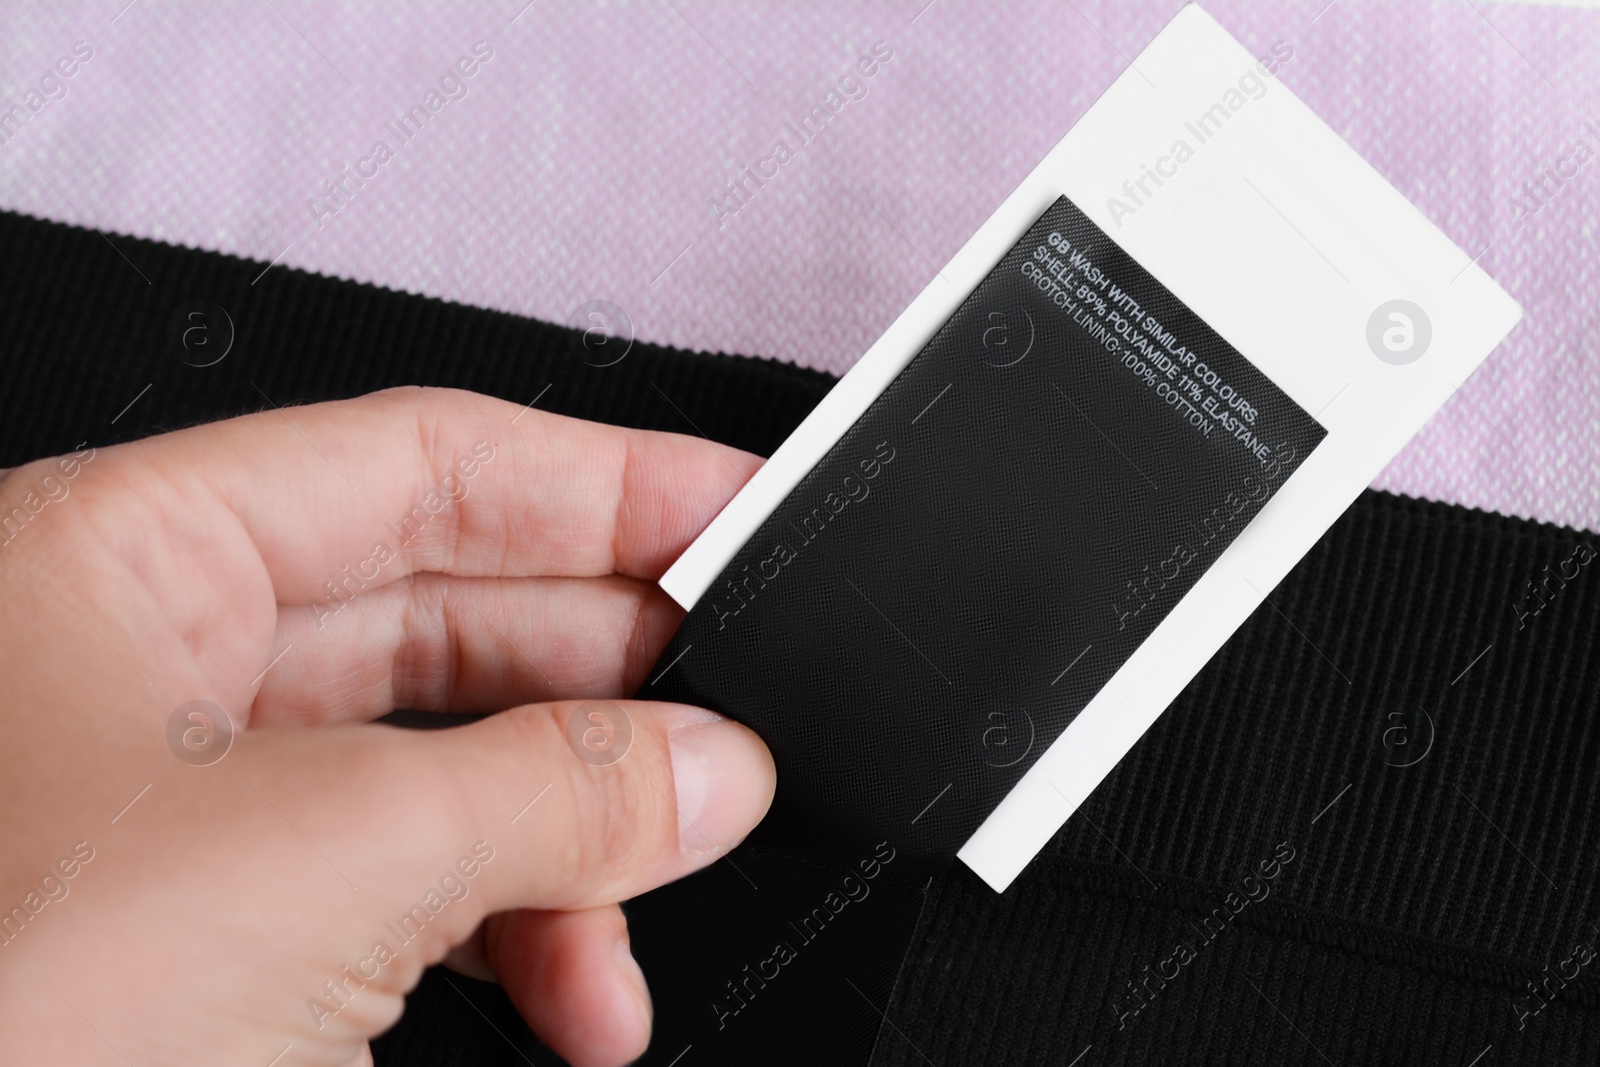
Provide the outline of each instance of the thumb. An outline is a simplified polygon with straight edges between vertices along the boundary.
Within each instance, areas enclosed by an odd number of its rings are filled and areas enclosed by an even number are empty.
[[[426,732],[376,725],[250,730],[227,775],[199,779],[182,801],[183,816],[200,827],[171,843],[189,850],[196,841],[229,858],[224,879],[235,899],[275,908],[290,898],[314,904],[297,911],[297,953],[310,970],[284,973],[298,1009],[330,1051],[348,1057],[355,1044],[391,1026],[422,970],[468,939],[488,915],[517,911],[584,911],[628,899],[717,861],[764,817],[776,788],[773,760],[754,732],[709,711],[674,704],[597,700],[521,706],[464,726]],[[239,907],[224,917],[260,930],[256,910]],[[225,921],[204,948],[234,934]]]
[[[633,701],[596,700],[523,706],[458,729],[410,737],[419,761],[450,777],[455,840],[491,840],[504,861],[486,868],[478,908],[483,915],[514,908],[577,909],[624,900],[711,864],[740,842],[764,816],[774,795],[775,771],[771,757],[757,736],[736,722],[694,707]]]

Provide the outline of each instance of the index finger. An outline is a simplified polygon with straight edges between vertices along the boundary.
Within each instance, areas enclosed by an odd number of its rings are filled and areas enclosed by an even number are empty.
[[[348,570],[372,587],[422,570],[464,576],[587,576],[614,573],[654,580],[761,464],[759,458],[697,437],[621,428],[558,416],[465,391],[409,387],[349,400],[272,410],[119,446],[120,459],[151,465],[195,507],[190,491],[212,496],[237,515],[266,565],[280,604],[326,598],[326,581]]]

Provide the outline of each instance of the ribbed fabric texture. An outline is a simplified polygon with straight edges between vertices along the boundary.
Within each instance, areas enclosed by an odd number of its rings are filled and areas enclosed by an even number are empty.
[[[1243,627],[1005,896],[996,896],[959,866],[932,880],[904,959],[862,959],[863,968],[897,973],[891,999],[863,1005],[833,972],[769,992],[805,1005],[817,1025],[764,1033],[766,1063],[818,1063],[817,1043],[847,1021],[877,1029],[876,1064],[1424,1064],[1591,1063],[1600,1057],[1600,958],[1558,990],[1553,979],[1578,942],[1600,946],[1599,727],[1600,560],[1561,568],[1590,534],[1368,492]],[[588,367],[576,333],[546,324],[274,268],[252,284],[265,265],[209,254],[0,215],[0,327],[8,389],[0,392],[0,465],[294,401],[347,396],[394,384],[460,385],[526,403],[568,414],[693,433],[767,453],[825,393],[833,379],[784,365],[638,345],[616,366]],[[496,988],[434,970],[409,1000],[407,1016],[375,1045],[380,1065],[553,1063]],[[188,367],[166,345],[168,318],[193,298],[224,306],[238,329],[233,351],[215,367]],[[1390,766],[1380,745],[1387,710],[1407,703],[1425,708],[1435,731],[1430,751],[1412,766]],[[648,1062],[684,1066],[751,1061],[729,1041],[674,1042],[676,1018],[663,1014]],[[1227,893],[1248,899],[1241,871],[1281,855],[1294,852],[1236,913]],[[705,888],[736,909],[746,888],[721,863]],[[1555,997],[1518,1030],[1518,1011],[1535,1009],[1526,984],[1549,978]],[[1183,940],[1194,957],[1159,977]]]
[[[1584,565],[1531,616],[1526,584],[1599,537],[1463,509],[1368,492],[1211,662],[1003,898],[961,869],[935,883],[890,1013],[917,1051],[890,1032],[880,1037],[879,1063],[1069,1063],[1088,1046],[1082,1063],[1318,1063],[1467,1064],[1492,1045],[1483,1063],[1588,1063],[1600,1056],[1600,960],[1587,964],[1540,1013],[1526,986],[1559,971],[1577,943],[1600,947],[1597,853],[1600,659],[1593,630],[1600,615],[1600,560]],[[1436,731],[1430,752],[1411,766],[1392,766],[1381,757],[1385,711],[1404,702],[1425,708]],[[1243,891],[1241,871],[1272,859],[1280,842],[1295,850],[1255,902]],[[1248,902],[1211,938],[1201,925],[1232,889]],[[1195,958],[1162,966],[1182,939]]]
[[[0,465],[71,449],[84,439],[97,446],[203,421],[296,403],[353,396],[385,387],[416,384],[465,388],[526,404],[544,391],[540,408],[601,421],[705,436],[767,455],[833,384],[831,376],[781,363],[638,344],[614,366],[590,366],[578,331],[530,319],[330,279],[226,256],[55,224],[0,211],[0,331],[7,387],[0,395]],[[236,328],[233,350],[213,367],[189,367],[169,348],[166,331],[175,310],[193,299],[223,307]],[[150,389],[118,419],[118,413],[148,385]]]

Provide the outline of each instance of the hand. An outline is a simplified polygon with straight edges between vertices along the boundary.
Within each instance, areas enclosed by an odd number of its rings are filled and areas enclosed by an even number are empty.
[[[771,757],[749,730],[700,709],[620,700],[639,687],[682,613],[652,582],[758,466],[758,459],[691,437],[613,429],[460,392],[402,388],[351,401],[275,411],[17,467],[0,480],[0,739],[0,1060],[10,1063],[338,1065],[370,1062],[367,1040],[393,1024],[425,966],[441,961],[500,982],[540,1037],[575,1065],[621,1064],[648,1043],[650,1000],[616,903],[713,862],[760,821],[775,788]],[[371,721],[400,708],[499,714],[445,731],[407,731]]]

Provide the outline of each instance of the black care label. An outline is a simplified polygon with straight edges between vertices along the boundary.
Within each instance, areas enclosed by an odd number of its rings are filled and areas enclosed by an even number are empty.
[[[888,840],[916,859],[949,859],[1326,435],[1323,428],[1063,197],[1049,208],[749,541],[691,611],[640,697],[697,703],[746,722],[768,742],[779,768],[775,821],[783,832],[845,846]]]

